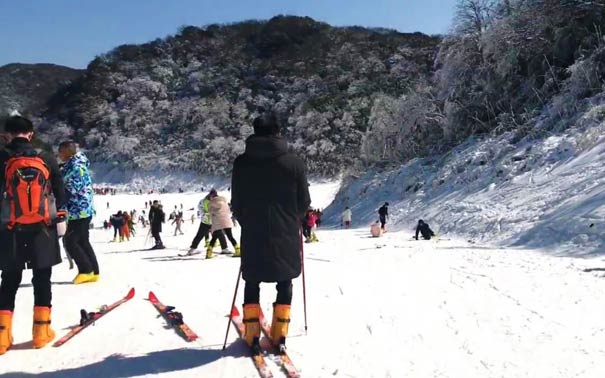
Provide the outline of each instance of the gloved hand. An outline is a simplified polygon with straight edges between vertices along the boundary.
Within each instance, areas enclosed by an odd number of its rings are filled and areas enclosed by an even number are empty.
[[[64,221],[60,221],[62,222],[58,222],[56,225],[57,234],[59,238],[64,236],[66,232],[67,228],[67,223]]]

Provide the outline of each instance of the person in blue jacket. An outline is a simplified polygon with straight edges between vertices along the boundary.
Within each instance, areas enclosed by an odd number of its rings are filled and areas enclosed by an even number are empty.
[[[74,284],[98,281],[99,277],[99,268],[96,256],[89,239],[89,227],[95,211],[93,204],[93,190],[89,167],[90,163],[87,158],[78,148],[77,144],[73,141],[64,141],[59,146],[59,157],[64,163],[62,172],[67,198],[67,216],[68,220],[67,231],[64,237],[64,245],[67,251],[76,263],[79,273],[73,280]]]

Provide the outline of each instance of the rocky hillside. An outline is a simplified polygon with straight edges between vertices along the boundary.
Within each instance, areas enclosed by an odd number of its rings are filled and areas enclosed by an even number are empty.
[[[141,45],[123,45],[93,60],[82,77],[57,93],[41,127],[50,142],[74,135],[89,151],[95,161],[125,165],[130,168],[192,170],[206,174],[227,174],[235,156],[243,151],[245,138],[252,133],[251,122],[260,109],[272,109],[278,114],[285,135],[296,151],[306,158],[310,170],[315,174],[333,174],[359,161],[359,153],[375,101],[379,95],[400,96],[413,91],[417,82],[430,76],[440,39],[420,34],[404,34],[389,30],[366,29],[357,27],[338,28],[306,18],[280,16],[267,21],[250,21],[229,25],[212,25],[202,28],[185,26],[176,35]]]
[[[61,88],[69,84],[82,75],[83,71],[62,66],[50,64],[10,64],[0,67],[0,114],[16,110],[21,112],[37,115],[46,109],[48,100]]]

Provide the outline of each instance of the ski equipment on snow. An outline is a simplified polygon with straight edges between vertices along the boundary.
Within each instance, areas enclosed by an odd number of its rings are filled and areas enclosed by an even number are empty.
[[[53,344],[53,347],[58,347],[64,344],[78,334],[84,329],[94,323],[102,317],[116,308],[122,304],[128,301],[134,297],[135,293],[135,289],[131,288],[127,295],[123,298],[116,302],[110,305],[106,305],[102,306],[98,312],[88,312],[85,310],[81,310],[81,317],[79,325],[72,327],[70,331],[64,336]]]
[[[251,348],[251,357],[255,366],[259,373],[261,378],[272,378],[273,375],[266,362],[262,353],[258,353]],[[237,330],[240,338],[244,339],[245,327],[244,323],[239,311],[236,306],[233,306],[231,312],[230,317],[231,321]]]
[[[196,340],[198,337],[189,327],[188,325],[184,323],[182,313],[174,311],[175,307],[171,306],[167,306],[160,302],[154,293],[150,291],[148,298],[153,305],[160,313],[163,318],[167,321],[169,325],[173,327],[179,335],[189,342]]]
[[[271,325],[267,322],[261,307],[260,312],[259,319],[262,331],[266,337],[271,343],[276,350],[278,359],[276,361],[277,365],[281,368],[288,378],[299,378],[300,374],[292,362],[286,351],[285,345],[279,345],[275,346],[272,339],[271,332]]]

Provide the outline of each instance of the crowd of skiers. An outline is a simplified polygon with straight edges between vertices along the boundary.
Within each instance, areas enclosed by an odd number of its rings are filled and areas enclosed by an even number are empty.
[[[289,151],[276,117],[272,112],[263,112],[253,123],[254,134],[247,139],[245,152],[234,161],[231,188],[231,204],[215,190],[211,190],[198,204],[199,227],[187,254],[195,254],[201,240],[205,238],[206,258],[212,258],[215,242],[219,242],[222,253],[241,258],[241,275],[245,281],[243,310],[244,338],[255,354],[260,352],[260,282],[277,282],[270,334],[272,340],[280,349],[284,349],[289,326],[292,297],[292,280],[302,273],[300,229],[307,243],[318,240],[314,230],[321,226],[322,211],[308,207],[311,203],[305,165],[302,160]],[[64,163],[60,169],[55,157],[35,149],[31,142],[34,132],[32,121],[20,116],[12,116],[4,123],[6,148],[0,151],[0,164],[6,168],[0,171],[0,186],[4,192],[4,199],[0,205],[0,266],[2,272],[0,286],[0,356],[12,346],[12,322],[16,296],[25,267],[33,269],[34,302],[32,335],[34,348],[42,348],[56,337],[51,325],[51,283],[52,267],[61,262],[59,241],[62,236],[66,252],[76,263],[79,271],[72,283],[96,282],[100,278],[99,265],[89,239],[89,229],[95,210],[93,206],[93,190],[88,160],[73,141],[62,142],[58,148],[58,157]],[[148,223],[154,242],[153,250],[165,248],[160,234],[167,218],[162,205],[157,199],[146,203],[141,216],[135,211],[117,211],[103,225],[114,230],[114,241],[125,241],[135,234],[135,221],[138,217],[144,228]],[[184,212],[181,204],[180,210],[175,206],[168,219],[175,227],[174,234],[183,234]],[[388,202],[378,209],[378,221],[373,226],[379,235],[385,232],[388,219]],[[435,235],[426,222],[419,220],[415,235],[428,239]],[[352,209],[346,208],[342,214],[342,225],[347,228],[352,227]],[[241,227],[240,243],[234,238],[232,230],[239,223]],[[228,249],[227,239],[234,248],[233,253]]]

